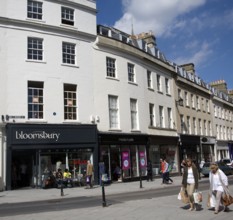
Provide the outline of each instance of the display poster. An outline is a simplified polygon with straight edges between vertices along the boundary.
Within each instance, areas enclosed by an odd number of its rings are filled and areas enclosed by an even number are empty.
[[[145,168],[146,167],[146,163],[145,152],[141,151],[140,153],[139,151],[140,162],[140,166],[141,168]]]
[[[122,152],[122,170],[128,170],[130,167],[130,165],[129,152],[125,151],[126,152]]]

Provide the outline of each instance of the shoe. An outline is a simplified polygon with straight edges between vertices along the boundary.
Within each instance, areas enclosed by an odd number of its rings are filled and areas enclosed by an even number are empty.
[[[187,210],[192,211],[194,210],[194,208],[190,208]]]
[[[215,211],[214,214],[218,214],[218,211]]]
[[[223,211],[224,212],[228,212],[229,210],[230,209],[226,206],[224,206]]]

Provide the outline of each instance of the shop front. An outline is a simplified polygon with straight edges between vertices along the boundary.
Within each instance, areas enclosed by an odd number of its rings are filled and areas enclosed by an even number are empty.
[[[197,165],[200,163],[201,159],[201,151],[200,147],[201,143],[200,136],[196,135],[180,135],[180,140],[179,138],[180,144],[179,142],[180,148],[180,159],[183,160],[181,159],[191,158],[196,165]]]
[[[118,134],[100,133],[99,134],[100,157],[99,155],[100,162],[104,162],[105,170],[108,177],[112,182],[117,181],[129,181],[139,179],[139,177],[143,177],[146,176],[147,169],[147,152],[148,136],[144,135]]]
[[[230,146],[228,141],[217,141],[216,145],[216,149],[217,155],[216,160],[220,160],[224,158],[230,158],[230,154],[229,147]]]
[[[179,170],[179,165],[178,167],[179,162],[178,143],[178,137],[166,136],[150,136],[149,139],[150,146],[149,147],[149,158],[152,163],[153,171],[153,175],[159,175],[160,167],[160,158],[165,159],[168,163],[172,165],[172,169],[171,173],[177,173]]]
[[[47,173],[55,173],[59,168],[63,171],[67,168],[71,173],[73,178],[84,178],[86,169],[87,162],[89,159],[94,166],[94,172],[95,182],[97,182],[98,166],[98,151],[97,132],[96,125],[76,125],[54,124],[6,124],[7,148],[6,155],[7,159],[6,164],[6,189],[9,190],[17,188],[30,186],[35,187],[41,187],[43,183],[43,179]]]
[[[201,137],[201,160],[205,161],[206,162],[213,162],[217,160],[216,155],[215,148],[216,140],[215,138],[207,137]]]

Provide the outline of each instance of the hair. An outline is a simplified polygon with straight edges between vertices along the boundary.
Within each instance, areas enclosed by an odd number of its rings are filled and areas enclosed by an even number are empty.
[[[216,163],[212,163],[210,166],[210,170],[218,170],[218,164]]]
[[[185,161],[187,164],[188,161],[193,162],[191,158],[187,158]]]

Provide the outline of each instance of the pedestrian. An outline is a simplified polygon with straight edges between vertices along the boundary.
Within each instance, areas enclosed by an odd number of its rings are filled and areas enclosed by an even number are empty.
[[[89,159],[87,162],[86,177],[86,183],[88,187],[88,184],[91,189],[93,187],[92,182],[92,177],[94,169],[92,164],[91,163]]]
[[[166,163],[165,167],[167,167],[167,169],[165,173],[165,179],[168,184],[170,180],[171,183],[173,183],[173,181],[170,177],[170,173],[172,169],[172,164],[167,162],[165,158],[164,161]]]
[[[23,160],[20,166],[20,172],[21,186],[24,187],[28,185],[27,176],[27,166]]]
[[[189,198],[189,202],[190,206],[189,211],[192,211],[197,209],[195,206],[194,199],[193,195],[194,191],[198,189],[198,181],[199,177],[198,170],[194,163],[193,163],[192,159],[188,158],[186,160],[186,166],[184,167],[184,171],[182,181],[182,186],[187,192]]]
[[[184,167],[186,167],[186,162],[184,158],[181,163],[181,175],[183,175],[184,171]]]
[[[102,183],[102,178],[105,173],[105,165],[103,161],[100,161],[99,164],[99,184],[101,187]]]
[[[166,177],[166,172],[168,168],[168,164],[163,161],[165,160],[161,158],[160,161],[160,171],[162,178],[162,184],[167,184]]]
[[[153,180],[153,173],[152,170],[153,172],[152,168],[152,164],[150,160],[148,160],[147,167],[147,181],[151,180],[152,182]]]
[[[217,163],[212,163],[210,167],[209,180],[210,184],[209,197],[213,196],[215,201],[215,208],[214,206],[215,212],[213,213],[218,214],[220,205],[221,204],[221,200],[224,194],[224,188],[228,187],[228,179],[227,177],[222,170],[218,167]],[[228,207],[227,206],[223,206],[223,211],[228,211]]]

